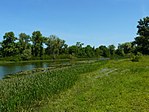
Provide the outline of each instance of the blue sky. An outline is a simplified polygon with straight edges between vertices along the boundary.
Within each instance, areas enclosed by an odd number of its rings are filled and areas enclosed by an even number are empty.
[[[40,30],[44,36],[48,36],[52,34],[56,35],[62,39],[66,40],[66,43],[70,45],[74,44],[77,42],[81,42],[85,43],[85,45],[89,44],[97,47],[100,45],[108,45],[112,44],[117,45],[124,42],[133,41],[137,31],[137,21],[143,17],[148,16],[149,12],[149,7],[146,5],[149,4],[149,0],[0,0],[0,41],[2,40],[5,32],[13,31],[17,37],[19,33],[23,32],[27,34],[31,35],[33,31]]]

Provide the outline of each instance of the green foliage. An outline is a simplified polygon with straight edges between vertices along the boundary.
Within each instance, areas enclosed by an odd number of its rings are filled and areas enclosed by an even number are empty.
[[[131,57],[131,61],[134,62],[139,62],[142,56],[142,53],[138,52],[136,55],[132,55]]]
[[[109,49],[105,46],[101,45],[102,46],[99,46],[100,51],[101,49],[101,56],[106,57],[110,57],[110,53]]]
[[[37,57],[37,56],[41,57],[43,54],[43,45],[44,39],[40,31],[34,31],[32,34],[32,38],[31,39],[33,43],[32,48],[32,52],[33,56]]]
[[[31,49],[26,49],[22,52],[21,57],[21,59],[24,60],[30,60],[32,56],[31,53]]]
[[[149,17],[148,16],[144,18],[139,20],[138,22],[137,29],[138,27],[138,32],[136,32],[140,35],[145,36],[149,36]]]
[[[149,17],[145,17],[145,18],[139,20],[141,21],[138,21],[138,27],[137,25],[138,30],[137,34],[140,35],[136,37],[134,42],[136,42],[134,43],[138,46],[137,47],[138,52],[140,52],[144,54],[149,54]]]
[[[15,44],[16,38],[13,32],[8,32],[4,34],[6,35],[3,36],[4,39],[1,44],[2,48],[1,51],[2,49],[2,54],[4,57],[8,56],[12,56],[16,55],[19,51],[18,52],[18,48],[16,48],[16,42]]]
[[[133,49],[132,43],[130,42],[125,42],[127,43],[123,43],[119,45],[120,49],[123,49],[125,54],[131,53]]]
[[[115,56],[115,46],[113,45],[109,45],[108,48],[111,56]]]
[[[62,54],[61,52],[63,47],[66,49],[64,51],[67,52],[66,50],[67,47],[64,40],[62,40],[56,36],[55,35],[51,35],[48,39],[47,37],[45,43],[47,46],[46,51],[45,49],[46,54],[51,55],[53,55],[55,57],[61,53]]]
[[[76,58],[93,58],[106,57],[110,57],[111,59],[117,57],[129,57],[130,54],[135,54],[139,52],[143,54],[149,54],[149,17],[144,17],[146,18],[141,19],[138,22],[138,27],[137,25],[138,31],[138,35],[133,42],[126,42],[118,45],[118,49],[113,45],[106,46],[102,45],[96,48],[89,45],[85,46],[84,47],[84,43],[78,42],[75,45],[69,46],[65,43],[65,41],[54,35],[50,35],[49,37],[43,37],[40,31],[35,31],[33,32],[31,37],[28,35],[24,33],[20,33],[18,40],[18,42],[13,32],[9,32],[4,34],[4,39],[0,44],[0,57],[7,57],[16,56],[20,55],[20,59],[25,60],[29,60],[34,59],[32,60],[38,59],[36,60],[51,59],[62,59],[67,58],[71,59]],[[139,60],[139,56],[138,55],[133,57],[132,61],[133,60]]]
[[[94,57],[95,53],[94,55],[94,48],[93,48],[89,45],[88,44],[85,48],[85,52],[87,57],[92,58],[90,57]]]
[[[69,45],[65,44],[65,40],[63,40],[58,37],[54,35],[47,37],[42,36],[41,32],[39,31],[34,31],[31,37],[28,35],[24,33],[20,33],[18,39],[15,37],[13,32],[9,32],[4,35],[4,41],[0,43],[0,56],[3,57],[20,56],[19,60],[32,60],[55,59],[61,59],[67,58],[72,59],[73,57],[78,58],[98,58],[102,56],[103,57],[114,57],[115,53],[115,46],[113,45],[111,45],[107,47],[102,45],[97,48],[90,46],[91,45],[84,46],[84,43],[78,42],[77,41],[76,45],[68,46]],[[11,40],[10,42],[8,41]],[[30,54],[31,51],[31,56]]]
[[[133,43],[131,42],[126,42],[118,45],[118,49],[116,50],[116,54],[120,56],[126,56],[126,57],[130,54],[134,53],[135,47]]]
[[[70,54],[68,59],[76,59],[77,57],[76,58],[74,54]]]
[[[19,39],[18,45],[19,51],[21,55],[24,51],[24,50],[28,49],[32,49],[31,48],[30,42],[29,44],[31,38],[29,37],[31,36],[24,34],[26,33],[21,33],[20,32],[19,37],[18,41]]]

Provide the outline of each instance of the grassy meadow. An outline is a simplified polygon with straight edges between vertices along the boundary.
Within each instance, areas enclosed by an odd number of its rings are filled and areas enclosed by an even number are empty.
[[[149,57],[145,56],[138,62],[133,62],[128,59],[116,60],[101,61],[90,63],[75,65],[43,73],[37,73],[8,79],[0,80],[0,112],[33,112],[31,111],[40,112],[72,112],[70,111],[77,112],[149,112]]]
[[[76,82],[74,86],[66,91],[62,92],[58,95],[56,95],[50,99],[48,104],[40,109],[39,111],[44,112],[77,112],[148,112],[149,110],[149,57],[143,57],[140,62],[132,62],[129,60],[120,60],[116,61],[112,60],[105,64],[101,66],[99,66],[99,69],[89,73],[85,73],[81,75],[79,80]]]

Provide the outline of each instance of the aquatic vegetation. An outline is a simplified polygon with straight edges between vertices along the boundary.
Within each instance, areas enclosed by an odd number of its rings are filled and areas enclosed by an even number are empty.
[[[40,73],[37,73],[28,75],[24,75],[20,77],[16,77],[8,79],[1,80],[0,83],[0,111],[3,112],[24,111],[22,110],[30,111],[39,106],[44,104],[48,98],[50,98],[54,95],[66,90],[69,88],[71,88],[79,78],[80,74],[90,72],[95,70],[99,68],[99,66],[107,62],[105,61],[101,61],[99,62],[89,63],[77,65],[74,65],[70,67],[62,68],[57,70]]]

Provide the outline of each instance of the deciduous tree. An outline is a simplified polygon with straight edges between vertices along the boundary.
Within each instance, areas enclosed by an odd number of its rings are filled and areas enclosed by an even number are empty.
[[[138,29],[137,35],[138,33],[138,35],[135,39],[135,43],[137,46],[137,50],[142,53],[145,54],[149,54],[149,17],[145,17],[145,18],[139,20],[138,23],[137,27]]]
[[[9,32],[5,33],[5,35],[3,37],[4,40],[3,40],[1,44],[2,48],[2,53],[4,57],[8,56],[12,56],[16,54],[18,54],[19,51],[17,47],[16,48],[16,43],[15,42],[17,39],[14,34],[13,32]]]
[[[44,39],[40,31],[34,31],[32,34],[32,38],[31,39],[33,44],[32,47],[32,52],[33,56],[38,57],[39,56],[40,58],[43,54],[43,45]]]

